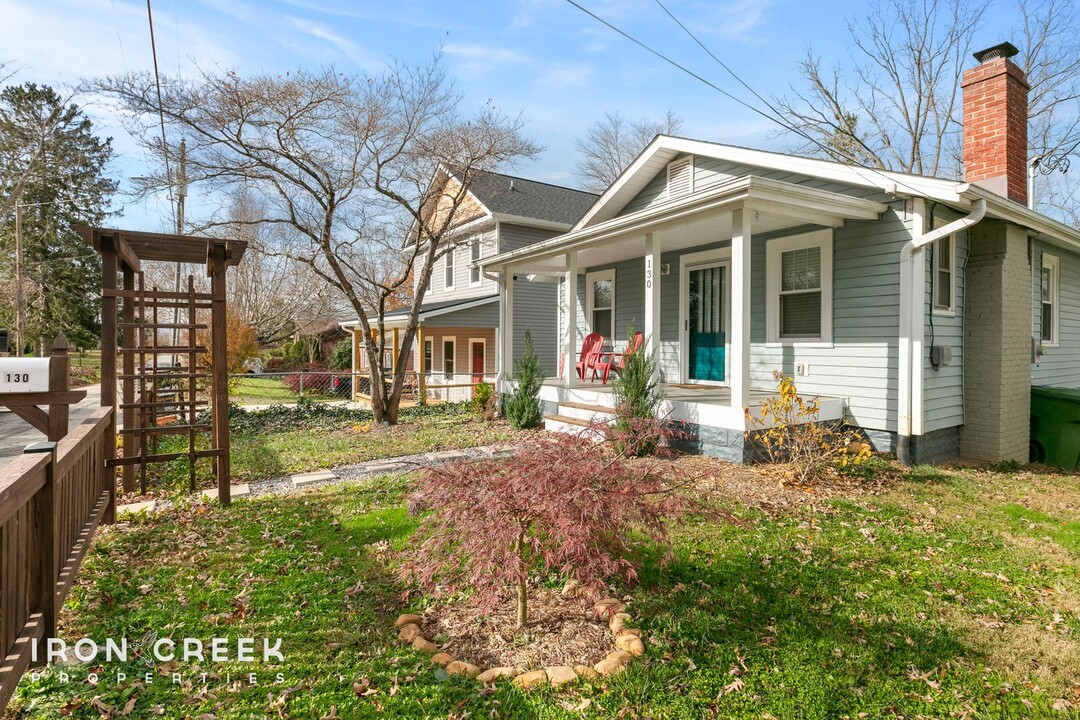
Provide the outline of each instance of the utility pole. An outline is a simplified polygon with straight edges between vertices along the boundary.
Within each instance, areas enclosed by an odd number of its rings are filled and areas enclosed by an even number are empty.
[[[176,231],[177,235],[184,235],[184,219],[186,192],[186,138],[181,138],[179,149],[177,181],[178,192],[177,197]],[[180,293],[182,286],[181,281],[182,267],[181,263],[177,262],[175,272],[174,292]],[[179,327],[174,327],[173,334],[173,346],[177,348],[180,344],[180,332]],[[174,309],[173,324],[179,326],[180,304],[177,300],[177,305]],[[188,323],[194,323],[194,319],[189,318]]]
[[[21,201],[16,199],[15,208],[15,267],[16,283],[15,294],[16,316],[16,333],[15,356],[21,358],[24,340],[24,311],[22,265]]]

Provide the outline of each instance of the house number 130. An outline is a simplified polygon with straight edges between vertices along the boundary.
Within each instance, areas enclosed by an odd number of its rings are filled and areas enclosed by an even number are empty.
[[[645,262],[645,285],[646,289],[652,289],[653,276],[652,257],[646,257]]]
[[[30,377],[29,373],[7,373],[5,376],[5,382],[12,383],[30,383]]]

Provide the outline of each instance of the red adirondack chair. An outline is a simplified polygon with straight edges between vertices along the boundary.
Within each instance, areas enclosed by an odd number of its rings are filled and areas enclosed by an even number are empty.
[[[643,332],[637,331],[623,353],[601,353],[593,367],[593,379],[595,380],[597,371],[602,372],[602,383],[607,384],[609,374],[612,370],[618,373],[624,369],[626,357],[631,356],[641,348],[644,338]]]
[[[603,336],[598,333],[593,332],[586,335],[583,341],[579,359],[576,363],[576,370],[580,379],[584,380],[586,371],[596,362],[603,347]]]

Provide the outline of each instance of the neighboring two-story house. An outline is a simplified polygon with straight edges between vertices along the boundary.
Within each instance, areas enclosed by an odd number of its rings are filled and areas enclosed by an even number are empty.
[[[493,172],[478,175],[470,185],[468,196],[456,214],[463,219],[453,233],[455,248],[435,261],[430,283],[423,300],[416,339],[407,357],[410,372],[422,374],[431,398],[462,399],[469,396],[469,385],[481,381],[494,382],[499,351],[499,284],[481,272],[478,262],[483,258],[508,252],[566,233],[598,198],[592,193]],[[556,372],[559,363],[556,308],[558,291],[558,277],[519,276],[514,279],[514,357],[521,357],[527,328],[542,363],[549,372]],[[396,339],[408,321],[409,307],[385,313],[384,326],[390,337],[384,365],[392,367]],[[342,324],[353,336],[353,372],[367,372],[367,360],[359,345],[358,321]]]

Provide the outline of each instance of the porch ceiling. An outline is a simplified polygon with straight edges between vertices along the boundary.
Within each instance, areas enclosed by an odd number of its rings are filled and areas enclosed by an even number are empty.
[[[517,273],[546,273],[566,271],[566,251],[577,250],[579,269],[643,257],[646,235],[650,233],[659,240],[663,251],[673,251],[732,239],[732,212],[740,209],[750,214],[752,231],[755,235],[811,225],[830,227],[840,226],[847,220],[875,220],[887,207],[880,203],[777,181],[746,176],[705,193],[612,220],[484,261],[483,266],[495,269],[508,268]]]

